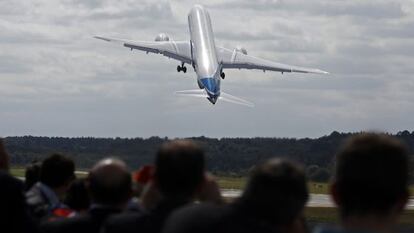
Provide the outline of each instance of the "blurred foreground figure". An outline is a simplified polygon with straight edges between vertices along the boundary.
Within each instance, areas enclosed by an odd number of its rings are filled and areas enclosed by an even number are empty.
[[[90,172],[88,178],[90,194],[92,199],[92,205],[88,212],[74,217],[52,222],[45,223],[41,228],[42,232],[49,233],[79,233],[83,232],[88,233],[96,233],[101,232],[102,224],[109,216],[123,211],[131,195],[131,177],[124,162],[114,159],[106,159],[97,163]]]
[[[31,189],[36,183],[40,181],[40,175],[41,167],[41,163],[36,161],[33,161],[30,165],[26,167],[25,176],[25,182],[24,180],[25,186],[25,191],[27,191]]]
[[[81,179],[77,179],[73,181],[65,197],[64,203],[72,210],[74,211],[73,215],[84,213],[88,211],[90,207],[90,198],[87,186],[87,180],[83,178]]]
[[[7,172],[9,172],[9,159],[10,159],[5,147],[5,146],[2,139],[0,137],[0,171]]]
[[[147,204],[145,190],[142,196],[142,201],[147,210],[147,213],[124,214],[108,219],[105,229],[105,233],[116,233],[120,232],[125,233],[131,232],[150,233],[154,233],[161,232],[163,226],[166,219],[174,210],[193,202],[197,195],[199,190],[203,190],[203,183],[205,180],[205,170],[204,153],[200,148],[190,141],[185,141],[181,140],[167,143],[161,146],[156,156],[154,176],[149,188],[149,193],[160,195],[159,200],[155,203],[151,199],[152,204]],[[210,198],[216,200],[221,199],[215,196]],[[218,191],[210,193],[220,193]],[[204,200],[210,199],[206,197]]]
[[[409,195],[408,182],[409,172],[407,151],[401,143],[389,136],[373,134],[363,134],[351,138],[340,152],[337,157],[335,177],[331,186],[331,194],[340,211],[341,225],[340,229],[321,229],[316,231],[325,233],[332,232],[395,232],[395,228],[407,202]]]
[[[25,200],[23,183],[10,175],[8,173],[9,164],[8,163],[9,159],[2,140],[0,137],[0,232],[23,233],[36,232],[34,224],[30,217]]]
[[[153,167],[149,165],[144,165],[138,170],[132,173],[133,181],[133,193],[134,197],[139,198],[140,198],[144,190],[145,186],[149,183],[153,176]]]
[[[59,211],[63,209],[68,209],[62,202],[64,196],[75,176],[74,172],[75,168],[74,161],[60,154],[53,154],[44,160],[41,165],[40,177],[40,181],[33,185],[33,186],[26,194],[26,199],[31,213],[39,222],[44,221],[55,217],[55,211]]]
[[[270,232],[287,233],[303,233],[307,231],[303,215],[304,206],[308,199],[307,184],[303,170],[292,163],[284,160],[275,159],[266,162],[256,167],[253,172],[241,198],[227,206],[220,206],[208,204],[195,205],[181,209],[176,212],[167,220],[163,233],[205,233],[209,232],[220,233],[266,233]]]

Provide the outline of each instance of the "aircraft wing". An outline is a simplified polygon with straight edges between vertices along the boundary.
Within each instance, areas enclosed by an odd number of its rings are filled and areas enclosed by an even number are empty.
[[[217,55],[224,68],[231,69],[256,69],[266,71],[290,72],[307,73],[324,74],[328,74],[328,72],[317,69],[294,66],[275,62],[270,61],[258,58],[245,54],[238,50],[231,50],[224,48],[217,47]]]
[[[130,48],[131,50],[135,49],[143,51],[149,53],[161,54],[167,57],[175,59],[185,63],[192,64],[190,41],[150,41],[152,42],[136,41],[114,38],[95,36],[94,38],[103,40],[109,42],[113,42],[121,44],[125,47]]]

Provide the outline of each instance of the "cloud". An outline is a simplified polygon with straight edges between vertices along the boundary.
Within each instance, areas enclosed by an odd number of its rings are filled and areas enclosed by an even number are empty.
[[[337,0],[326,0],[312,1],[312,2],[304,0],[263,0],[257,1],[241,0],[235,1],[224,1],[220,3],[213,4],[213,7],[217,9],[232,9],[236,8],[245,10],[262,11],[276,11],[288,14],[297,13],[306,14],[332,16],[347,16],[367,18],[375,18],[379,19],[386,18],[399,18],[404,16],[405,14],[401,3],[397,2],[392,2],[384,0],[347,1]]]
[[[204,135],[217,137],[240,136],[277,136],[316,137],[334,131],[358,131],[366,129],[381,129],[393,132],[413,126],[414,104],[414,81],[410,78],[414,70],[414,45],[412,41],[414,21],[414,4],[407,1],[278,0],[198,1],[206,6],[211,15],[217,45],[233,48],[240,45],[247,48],[249,54],[288,64],[321,68],[332,73],[328,76],[274,73],[270,72],[226,70],[226,78],[222,83],[222,90],[255,103],[256,107],[252,109],[221,102],[212,107],[205,99],[175,97],[174,91],[198,88],[192,68],[187,74],[174,72],[178,62],[158,55],[150,55],[93,39],[93,35],[104,35],[139,40],[152,40],[161,32],[167,32],[174,40],[188,40],[187,14],[194,1],[144,0],[140,1],[126,0],[117,1],[101,0],[58,0],[18,1],[4,0],[0,2],[0,115],[0,131],[2,136],[31,134],[54,136],[195,136]]]

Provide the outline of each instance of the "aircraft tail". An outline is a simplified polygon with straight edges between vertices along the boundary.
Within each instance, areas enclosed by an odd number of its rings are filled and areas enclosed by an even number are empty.
[[[219,99],[220,100],[227,102],[229,102],[235,104],[242,105],[250,107],[254,107],[254,104],[248,101],[242,99],[238,97],[222,92],[221,93]],[[175,94],[181,96],[199,97],[203,98],[207,98],[209,97],[205,90],[199,89],[195,90],[192,90],[176,91]]]

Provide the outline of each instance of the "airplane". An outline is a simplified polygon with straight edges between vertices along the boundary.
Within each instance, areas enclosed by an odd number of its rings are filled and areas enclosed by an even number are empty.
[[[177,91],[176,94],[180,95],[207,98],[214,106],[218,99],[237,104],[253,107],[254,105],[250,102],[223,92],[221,90],[221,79],[225,79],[224,69],[254,69],[266,71],[275,71],[283,73],[288,72],[328,74],[328,72],[318,69],[294,66],[270,61],[258,58],[248,55],[245,48],[237,47],[232,50],[216,46],[210,16],[208,12],[202,5],[195,5],[190,11],[188,15],[188,21],[190,36],[190,41],[175,41],[169,38],[167,34],[163,33],[159,34],[154,41],[136,41],[98,36],[93,37],[109,42],[113,42],[120,43],[124,46],[132,50],[136,49],[147,53],[161,54],[167,57],[180,61],[182,64],[177,66],[177,72],[187,73],[186,63],[192,66],[197,75],[197,81],[199,89],[193,90]]]

